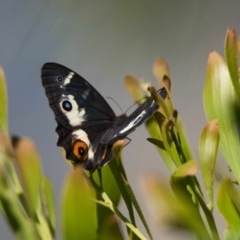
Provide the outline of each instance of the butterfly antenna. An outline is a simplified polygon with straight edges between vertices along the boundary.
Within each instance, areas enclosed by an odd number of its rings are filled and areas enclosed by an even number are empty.
[[[146,97],[144,97],[142,98],[137,101],[124,112],[126,113],[132,108],[136,105],[139,104],[140,105],[142,100]]]
[[[109,97],[107,97],[107,99],[111,99],[119,108],[120,109],[122,114],[123,114],[122,108],[120,106],[113,98]]]

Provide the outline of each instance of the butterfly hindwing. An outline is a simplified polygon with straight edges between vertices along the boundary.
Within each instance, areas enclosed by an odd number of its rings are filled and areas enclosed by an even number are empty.
[[[65,155],[66,159],[71,160],[75,164],[80,163],[84,165],[85,169],[90,170],[96,169],[102,161],[102,156],[106,155],[106,159],[105,157],[104,160],[108,159],[109,162],[112,158],[112,154],[110,151],[107,155],[105,154],[106,150],[101,144],[101,137],[103,132],[98,132],[92,131],[88,133],[82,129],[77,129],[73,131],[68,130],[60,124],[57,125],[56,131],[59,137],[57,144],[57,146],[63,147],[65,151]]]

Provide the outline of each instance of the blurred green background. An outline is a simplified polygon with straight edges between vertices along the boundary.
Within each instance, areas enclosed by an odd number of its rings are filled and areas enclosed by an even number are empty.
[[[4,68],[7,80],[9,99],[9,119],[10,133],[22,136],[30,136],[36,143],[42,158],[44,173],[53,180],[57,209],[62,182],[69,168],[63,160],[59,150],[56,146],[57,136],[54,130],[56,126],[53,114],[48,106],[40,78],[40,69],[45,62],[51,61],[63,64],[77,72],[85,78],[105,97],[113,97],[124,111],[134,103],[125,90],[123,84],[123,79],[126,74],[132,74],[136,77],[151,81],[153,85],[158,86],[152,73],[152,63],[161,56],[170,64],[173,93],[173,100],[179,112],[187,131],[191,146],[194,151],[198,148],[199,135],[206,122],[202,104],[202,91],[205,78],[206,62],[210,51],[215,50],[223,55],[223,44],[227,28],[235,28],[240,33],[240,8],[239,1],[189,1],[145,1],[141,0],[121,1],[80,1],[66,0],[58,1],[32,1],[0,0],[0,63]],[[130,135],[131,143],[124,149],[123,154],[127,175],[145,214],[155,239],[176,239],[179,233],[173,233],[163,228],[159,230],[148,212],[139,180],[144,173],[154,171],[168,179],[168,173],[157,152],[152,144],[146,142],[147,134],[143,126]],[[12,239],[11,232],[0,215],[0,225],[1,239]],[[121,114],[120,109],[110,100],[111,105],[117,114]],[[223,229],[225,225],[219,216],[218,225]],[[139,229],[144,233],[144,229],[140,224]],[[194,157],[198,158],[197,150]]]

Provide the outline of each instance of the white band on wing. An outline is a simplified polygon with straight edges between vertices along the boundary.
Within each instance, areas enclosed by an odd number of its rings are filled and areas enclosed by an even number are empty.
[[[139,120],[140,122],[142,118],[146,113],[146,111],[144,110],[135,118],[123,129],[119,132],[121,134],[129,130],[134,127],[138,122],[139,124]]]

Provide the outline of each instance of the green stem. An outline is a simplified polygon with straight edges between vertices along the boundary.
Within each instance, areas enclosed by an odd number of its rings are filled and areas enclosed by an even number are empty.
[[[201,194],[200,194],[198,190],[194,189],[193,190],[197,198],[200,205],[201,205],[201,209],[202,208],[208,222],[210,230],[212,234],[213,239],[216,240],[220,240],[220,239],[217,229],[212,213],[208,208],[203,199]]]
[[[91,176],[90,175],[90,179],[94,187],[98,192],[101,196],[104,201],[100,201],[95,199],[93,200],[100,204],[108,208],[118,216],[125,224],[131,231],[135,233],[135,235],[139,237],[139,239],[143,240],[147,240],[137,228],[132,224],[131,223],[117,208],[113,203],[106,193],[106,192],[103,191],[103,188],[97,185]]]

